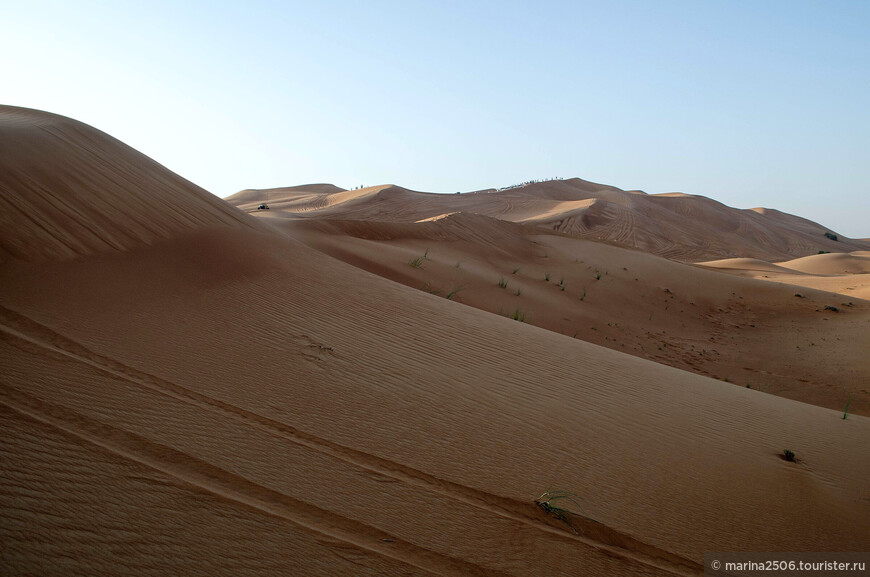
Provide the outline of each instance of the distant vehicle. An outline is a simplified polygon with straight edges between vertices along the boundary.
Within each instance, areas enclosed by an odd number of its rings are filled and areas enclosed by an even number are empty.
[[[257,208],[257,210],[270,210],[270,207],[265,203],[261,203]]]

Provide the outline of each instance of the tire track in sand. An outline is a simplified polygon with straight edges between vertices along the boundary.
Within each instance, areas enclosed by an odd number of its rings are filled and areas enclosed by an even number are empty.
[[[424,548],[370,526],[271,489],[173,448],[152,441],[130,432],[101,423],[65,407],[46,402],[0,383],[0,402],[16,412],[116,454],[164,473],[214,495],[280,518],[317,533],[396,560],[434,574],[459,577],[470,575],[499,577],[505,574]]]
[[[696,574],[703,569],[701,564],[641,541],[591,519],[579,517],[573,521],[580,534],[574,535],[549,523],[549,519],[532,503],[519,502],[434,476],[430,474],[299,430],[287,424],[214,398],[123,364],[111,358],[94,352],[82,345],[27,317],[0,305],[0,330],[9,336],[57,353],[101,371],[145,387],[153,391],[222,415],[376,474],[389,477],[412,486],[437,493],[493,514],[532,526],[561,539],[570,539],[608,554],[639,562],[675,574]],[[261,486],[265,490],[295,503],[295,499]],[[203,466],[221,469],[186,455],[198,463],[194,470]],[[347,519],[347,523],[358,524],[370,531],[378,530]],[[138,461],[130,451],[117,451]],[[224,485],[223,492],[230,492],[232,485]],[[133,435],[116,429],[117,434]],[[304,502],[305,507],[321,510]],[[243,497],[239,501],[247,503],[250,499]],[[73,415],[77,419],[87,419],[80,415]],[[26,394],[10,388],[16,394]],[[144,443],[155,443],[141,438]],[[244,482],[261,487],[248,480]],[[424,549],[433,555],[441,555]]]

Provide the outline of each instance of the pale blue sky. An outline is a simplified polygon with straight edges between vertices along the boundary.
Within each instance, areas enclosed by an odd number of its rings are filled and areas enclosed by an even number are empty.
[[[423,191],[451,192],[501,186],[536,178],[572,176],[652,193],[677,191],[708,196],[734,207],[775,207],[817,221],[849,237],[870,236],[870,2],[732,1],[459,2],[455,1],[182,2],[42,1],[5,3],[0,29],[0,102],[47,110],[80,119],[122,140],[217,195],[226,196],[239,190],[328,181],[343,187],[392,183]]]

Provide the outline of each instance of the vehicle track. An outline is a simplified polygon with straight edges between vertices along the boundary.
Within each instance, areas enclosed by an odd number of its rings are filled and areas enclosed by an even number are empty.
[[[579,517],[572,521],[581,534],[574,535],[559,527],[548,524],[548,520],[532,502],[524,503],[440,478],[425,472],[299,430],[287,424],[206,395],[131,367],[111,358],[94,352],[82,345],[27,317],[0,305],[0,330],[7,339],[16,339],[50,351],[158,393],[225,416],[298,445],[308,448],[381,476],[388,477],[412,486],[437,493],[463,503],[546,532],[555,538],[572,540],[610,555],[638,562],[676,575],[693,575],[703,570],[701,564],[641,541],[589,518]],[[50,423],[99,445],[115,450],[121,454],[152,466],[160,465],[151,449],[154,442],[91,420],[68,409],[48,404],[11,387],[2,386],[4,403],[20,412]],[[257,505],[259,497],[267,504],[277,499],[287,501],[280,516],[289,517],[293,506],[299,503],[303,511],[322,511],[316,507],[239,477],[246,489],[237,500],[273,512]],[[206,469],[217,475],[222,469],[175,450],[169,449],[177,460],[188,457],[197,463],[186,476],[199,476],[199,471]],[[146,455],[137,457],[132,450],[124,449],[124,435],[139,438],[147,449]],[[216,493],[232,498],[233,483],[226,482],[216,489]],[[94,430],[101,427],[111,434],[111,438],[102,443]],[[173,460],[155,468],[171,473]],[[346,518],[349,524],[357,524],[367,531],[380,531]],[[64,416],[69,416],[73,423],[65,425]],[[80,422],[87,424],[79,431],[75,424]],[[268,493],[255,498],[260,489]],[[428,555],[441,555],[425,549]],[[39,406],[52,408],[47,413]],[[325,512],[343,519],[334,513]]]
[[[269,488],[168,446],[160,444],[135,434],[94,420],[70,409],[46,402],[0,383],[0,403],[20,414],[53,427],[111,452],[159,471],[217,496],[281,518],[317,533],[399,561],[437,575],[460,576],[470,575],[501,576],[505,574],[424,548],[373,527],[292,497]]]

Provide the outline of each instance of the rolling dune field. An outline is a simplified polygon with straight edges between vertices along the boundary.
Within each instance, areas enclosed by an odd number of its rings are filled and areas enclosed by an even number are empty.
[[[834,265],[859,278],[867,241],[837,240],[849,256],[794,264],[835,241],[814,236],[822,227],[794,217],[733,216],[736,229],[765,230],[767,245],[746,232],[734,246],[717,234],[669,244],[629,219],[636,209],[693,213],[715,206],[713,220],[733,218],[713,201],[628,193],[575,180],[543,186],[542,200],[522,190],[439,197],[387,186],[348,192],[324,184],[270,192],[246,191],[226,203],[95,128],[49,113],[0,106],[0,255],[0,435],[1,574],[8,575],[116,574],[121,575],[701,575],[704,551],[844,551],[865,549],[870,533],[870,428],[866,356],[870,301],[837,292],[737,274],[690,262],[735,258],[764,260],[764,274],[829,275]],[[589,190],[609,197],[600,231],[625,230],[599,242],[583,220]],[[554,489],[576,495],[561,518],[535,503]],[[847,420],[840,404],[853,399]]]

